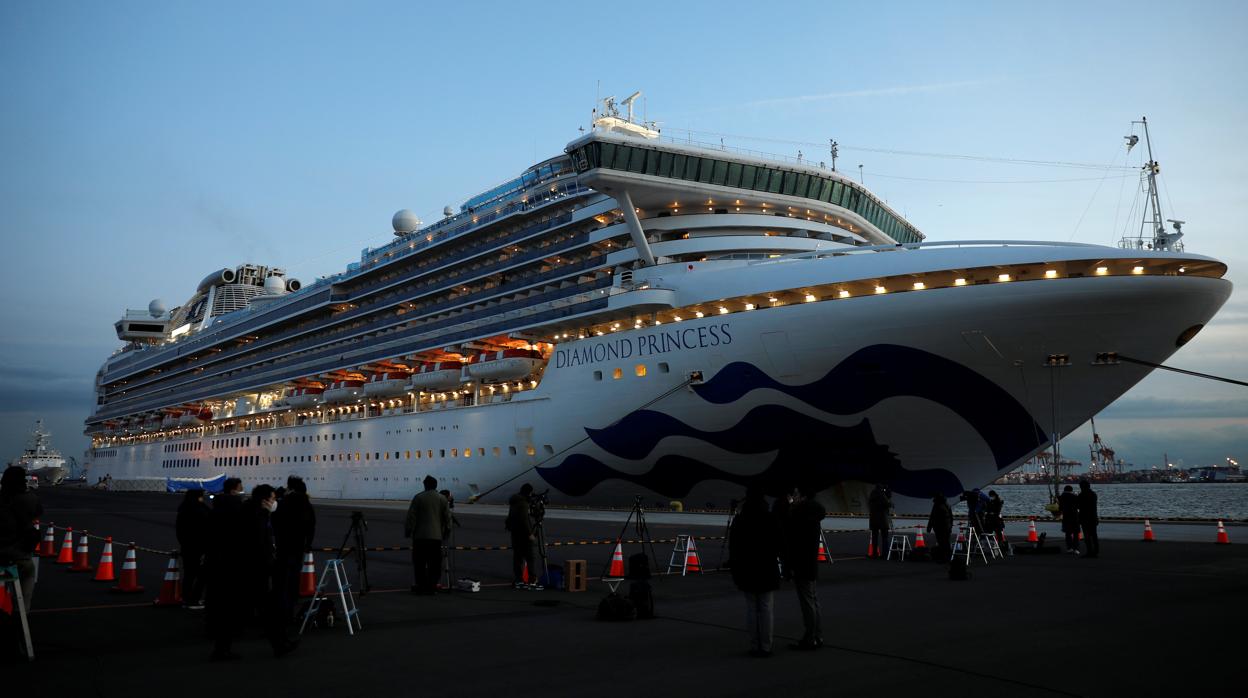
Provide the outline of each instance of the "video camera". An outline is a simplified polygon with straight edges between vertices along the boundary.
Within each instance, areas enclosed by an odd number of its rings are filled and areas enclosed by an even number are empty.
[[[549,488],[541,493],[535,492],[529,495],[529,504],[530,516],[534,523],[540,523],[544,518],[546,506],[549,502]]]

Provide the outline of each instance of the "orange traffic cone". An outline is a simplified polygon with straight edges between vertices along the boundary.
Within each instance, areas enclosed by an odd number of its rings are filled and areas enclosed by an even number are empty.
[[[522,583],[526,584],[530,584],[530,575],[528,567],[527,561],[522,562],[522,568],[521,579]]]
[[[923,530],[921,529],[917,531],[915,542],[913,546],[914,549],[923,549],[927,547],[925,543],[924,534]]]
[[[93,581],[114,581],[114,568],[111,537],[106,537],[103,550]]]
[[[56,557],[54,525],[50,523],[47,528],[43,539],[38,551],[38,556],[46,558]]]
[[[305,555],[302,565],[300,576],[299,590],[298,594],[302,598],[315,596],[317,582],[315,574],[315,565],[312,551],[307,551]]]
[[[962,550],[966,540],[964,533],[960,530],[957,537],[955,544],[954,550],[954,554],[956,554]]]
[[[608,572],[606,577],[619,578],[624,577],[625,573],[623,556],[622,551],[622,544],[617,541],[617,545],[613,553]]]
[[[873,558],[876,556],[876,552],[874,544],[874,537],[873,533],[869,533],[869,542],[867,554],[867,558]]]
[[[13,600],[8,591],[8,582],[0,582],[0,612],[12,615],[13,611]]]
[[[817,562],[828,562],[830,558],[829,557],[824,543],[821,539],[819,543]]]
[[[72,564],[74,561],[74,549],[72,532],[73,528],[69,527],[66,531],[59,554],[55,562],[58,564]]]
[[[1218,520],[1218,527],[1216,543],[1219,544],[1230,544],[1231,542],[1225,528],[1222,520]]]
[[[130,543],[122,566],[118,585],[112,588],[111,591],[119,593],[141,593],[145,589],[137,584],[137,566],[136,549],[134,543]]]
[[[73,564],[68,570],[70,572],[89,572],[94,569],[89,563],[89,542],[87,532],[83,531],[79,539],[78,545],[75,551],[75,558]]]
[[[178,554],[175,550],[170,557],[165,575],[158,598],[154,602],[154,606],[178,606],[182,605],[181,580],[180,570],[178,564]]]
[[[1031,517],[1029,521],[1029,528],[1027,542],[1034,543],[1038,543],[1039,541],[1035,523],[1035,518]]]
[[[1155,539],[1153,531],[1151,527],[1150,521],[1146,519],[1144,527],[1143,542],[1155,542]]]
[[[695,543],[692,535],[688,540],[688,546],[686,551],[685,568],[685,572],[695,571],[701,573],[700,562]]]

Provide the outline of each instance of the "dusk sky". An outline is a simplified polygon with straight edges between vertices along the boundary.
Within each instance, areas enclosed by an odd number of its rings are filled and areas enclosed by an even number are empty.
[[[0,457],[18,455],[36,418],[46,419],[61,450],[81,459],[95,371],[119,344],[112,326],[125,310],[161,297],[170,308],[185,302],[205,273],[246,262],[280,266],[305,282],[343,269],[365,247],[386,243],[394,210],[410,207],[426,221],[563,148],[588,121],[596,96],[645,90],[644,112],[668,134],[776,153],[826,161],[829,137],[842,144],[838,168],[856,174],[933,240],[1023,239],[1115,244],[1124,232],[1138,232],[1140,147],[1126,157],[1123,137],[1147,114],[1161,168],[1163,214],[1187,221],[1187,250],[1226,261],[1237,289],[1216,319],[1169,364],[1248,381],[1248,251],[1243,230],[1248,223],[1248,47],[1248,5],[1241,2],[959,3],[720,2],[625,5],[593,3],[229,2],[9,2],[0,3],[0,234],[4,242],[0,313]],[[1136,467],[1170,461],[1190,466],[1248,459],[1248,388],[1156,372],[1103,413],[1096,424],[1103,437]],[[1063,451],[1087,459],[1087,426],[1066,440]],[[1093,164],[1098,168],[1027,164],[1018,160]]]

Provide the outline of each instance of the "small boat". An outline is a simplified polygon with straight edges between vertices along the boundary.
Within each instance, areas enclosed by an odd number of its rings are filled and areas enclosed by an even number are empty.
[[[364,396],[364,386],[365,382],[361,379],[345,379],[332,382],[323,392],[323,401],[328,404],[333,404],[354,401]]]
[[[303,408],[313,406],[321,402],[325,389],[319,385],[309,385],[288,389],[285,398],[286,404],[293,408]]]
[[[412,374],[409,370],[392,369],[373,374],[364,386],[364,395],[371,397],[392,397],[402,395],[408,391],[408,384]]]
[[[429,391],[446,390],[458,387],[463,381],[462,370],[463,362],[455,361],[441,361],[443,362],[428,363],[421,367],[420,371],[412,375],[410,382],[411,389],[417,391]]]
[[[469,365],[467,371],[470,377],[483,381],[505,381],[525,378],[536,372],[544,363],[540,352],[526,349],[506,349],[495,352],[480,355],[476,361]]]

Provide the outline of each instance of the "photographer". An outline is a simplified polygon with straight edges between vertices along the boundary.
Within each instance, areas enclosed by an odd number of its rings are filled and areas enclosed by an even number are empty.
[[[426,476],[423,481],[424,491],[414,497],[408,510],[405,525],[405,535],[412,539],[412,555],[415,583],[412,589],[413,593],[431,595],[436,592],[436,586],[441,574],[441,560],[443,540],[450,530],[452,520],[449,502],[437,490],[437,480],[431,476]]]
[[[533,495],[533,485],[526,483],[509,500],[509,511],[504,525],[510,533],[513,556],[513,589],[530,589],[536,587],[524,581],[524,571],[526,564],[531,578],[535,580],[539,577],[535,565],[534,545],[536,540],[536,533],[531,511]]]
[[[33,553],[39,542],[39,532],[36,522],[44,510],[34,493],[28,490],[26,470],[19,466],[9,466],[0,478],[0,566],[16,565],[25,607],[29,610],[38,573],[38,562]]]

